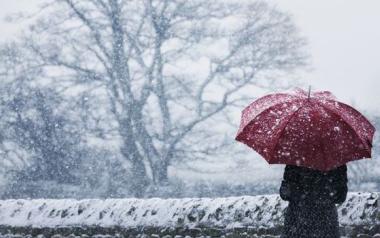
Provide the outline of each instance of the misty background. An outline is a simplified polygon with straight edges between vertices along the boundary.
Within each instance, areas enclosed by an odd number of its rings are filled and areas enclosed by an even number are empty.
[[[252,195],[278,192],[284,166],[267,164],[257,153],[234,140],[240,120],[241,110],[253,100],[267,93],[312,85],[312,90],[330,90],[341,101],[352,105],[369,118],[378,129],[380,125],[379,97],[380,71],[376,61],[379,51],[380,30],[375,26],[380,19],[376,11],[380,6],[377,1],[329,1],[307,2],[299,0],[289,1],[146,1],[50,1],[0,1],[0,9],[2,35],[0,37],[1,127],[1,194],[2,198],[71,197],[81,198],[96,197],[167,197]],[[349,163],[349,190],[354,191],[378,191],[380,187],[379,174],[379,140],[376,132],[373,159]]]

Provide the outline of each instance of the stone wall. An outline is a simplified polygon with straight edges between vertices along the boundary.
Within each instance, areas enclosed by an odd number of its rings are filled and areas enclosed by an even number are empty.
[[[67,199],[59,200],[47,199],[25,200],[0,200],[0,232],[3,237],[90,237],[177,237],[278,237],[281,232],[283,220],[283,211],[288,203],[281,200],[278,195],[267,195],[265,196],[251,196],[220,198],[205,198],[161,199],[157,198],[145,199],[95,199],[81,200]],[[341,234],[347,237],[376,237],[376,234],[380,234],[380,217],[378,211],[378,193],[349,193],[345,202],[338,207]]]

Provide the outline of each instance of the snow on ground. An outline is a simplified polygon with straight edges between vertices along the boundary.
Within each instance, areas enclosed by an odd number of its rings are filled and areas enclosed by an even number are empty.
[[[166,199],[155,198],[147,199],[90,199],[84,200],[64,199],[60,200],[48,199],[22,200],[0,200],[0,225],[9,226],[56,227],[91,226],[112,227],[117,226],[126,228],[146,226],[155,227],[186,227],[190,228],[201,227],[220,227],[229,229],[243,227],[273,227],[283,222],[282,211],[287,206],[287,202],[282,201],[278,195],[267,195],[263,196],[250,196],[219,198],[200,198]],[[339,206],[339,216],[341,225],[356,225],[379,224],[378,207],[378,193],[349,193],[345,203]]]

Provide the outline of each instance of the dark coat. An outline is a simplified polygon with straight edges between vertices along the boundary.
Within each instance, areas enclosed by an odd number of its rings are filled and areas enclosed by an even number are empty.
[[[324,238],[334,238],[339,237],[339,227],[337,209],[335,204],[339,204],[345,201],[347,193],[347,166],[344,165],[327,172],[322,172],[303,167],[299,167],[288,164],[285,168],[284,177],[281,184],[280,191],[280,195],[283,200],[289,201],[289,206],[285,209],[284,220],[284,226],[281,238],[309,238],[313,237]]]

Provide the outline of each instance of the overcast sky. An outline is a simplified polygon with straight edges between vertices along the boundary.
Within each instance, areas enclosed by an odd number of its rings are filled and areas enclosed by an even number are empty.
[[[360,110],[368,110],[380,114],[380,65],[379,61],[380,53],[380,29],[379,25],[380,19],[380,0],[322,0],[316,1],[294,0],[267,0],[277,4],[279,8],[291,13],[304,36],[309,40],[314,71],[302,76],[307,83],[312,85],[315,90],[330,90],[342,101],[353,105]],[[40,0],[0,0],[0,24],[1,30],[0,43],[15,36],[19,30],[21,24],[11,24],[4,21],[5,16],[13,12],[35,10]]]

